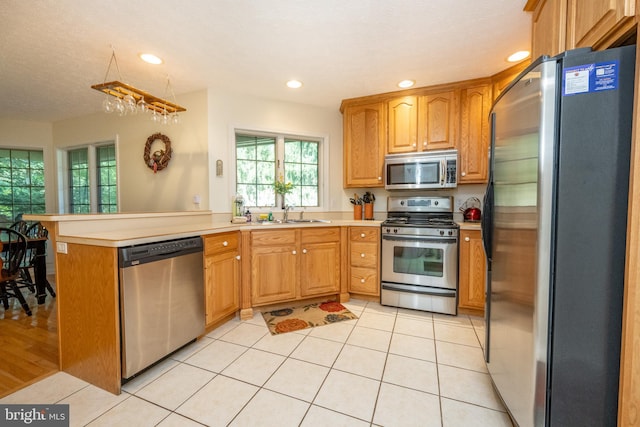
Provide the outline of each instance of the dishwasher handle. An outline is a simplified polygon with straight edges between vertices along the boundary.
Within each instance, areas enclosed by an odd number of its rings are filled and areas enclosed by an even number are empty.
[[[201,237],[195,237],[193,238],[181,239],[131,246],[120,248],[118,252],[118,260],[119,268],[125,268],[148,263],[155,262],[170,258],[201,252],[203,251],[203,245]]]

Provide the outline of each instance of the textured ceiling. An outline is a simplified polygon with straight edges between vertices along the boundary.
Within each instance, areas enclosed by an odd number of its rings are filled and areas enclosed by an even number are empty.
[[[1,0],[0,5],[0,118],[53,121],[100,111],[102,95],[89,87],[104,80],[113,45],[124,82],[159,96],[165,96],[166,80],[169,76],[179,104],[181,93],[225,87],[230,90],[267,98],[338,108],[342,99],[397,90],[396,83],[404,78],[415,79],[418,87],[491,75],[509,66],[504,59],[512,52],[530,47],[531,15],[522,11],[526,0],[190,0],[184,2],[163,0],[50,0]],[[136,54],[149,51],[158,55],[166,61],[158,66],[147,65]],[[292,77],[304,81],[304,86],[294,92],[283,84]],[[107,80],[120,79],[113,66]]]

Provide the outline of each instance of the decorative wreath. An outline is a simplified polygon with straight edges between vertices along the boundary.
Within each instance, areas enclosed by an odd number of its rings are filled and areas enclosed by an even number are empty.
[[[156,173],[157,171],[165,169],[170,161],[172,152],[170,138],[160,133],[156,133],[148,137],[145,145],[144,156],[145,164]],[[151,155],[151,147],[154,141],[159,139],[164,142],[164,150],[154,151]]]

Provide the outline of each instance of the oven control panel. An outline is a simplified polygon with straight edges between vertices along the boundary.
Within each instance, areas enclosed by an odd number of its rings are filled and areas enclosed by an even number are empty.
[[[382,226],[382,235],[393,235],[416,236],[442,237],[447,238],[454,237],[452,238],[457,238],[458,234],[458,228],[433,228],[429,227],[403,226]]]

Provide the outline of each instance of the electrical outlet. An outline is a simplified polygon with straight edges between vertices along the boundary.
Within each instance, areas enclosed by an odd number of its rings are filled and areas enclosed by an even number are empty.
[[[67,243],[65,242],[56,242],[56,249],[58,253],[67,254]]]

